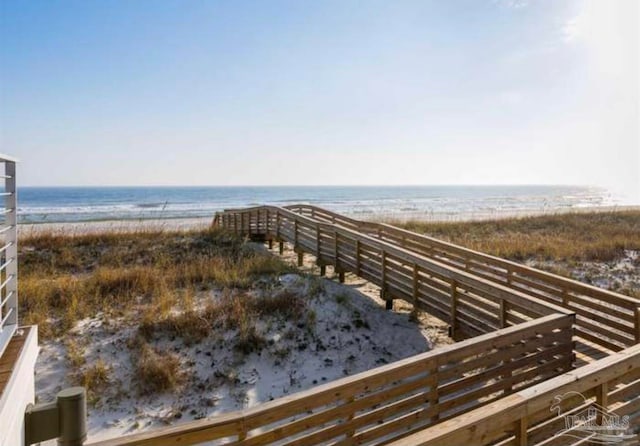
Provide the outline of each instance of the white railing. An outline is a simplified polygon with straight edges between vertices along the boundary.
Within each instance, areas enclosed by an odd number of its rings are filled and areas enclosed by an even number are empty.
[[[16,159],[0,154],[0,183],[4,180],[4,187],[0,194],[4,199],[4,207],[0,207],[0,357],[4,351],[18,325],[17,254],[17,204],[16,181]]]

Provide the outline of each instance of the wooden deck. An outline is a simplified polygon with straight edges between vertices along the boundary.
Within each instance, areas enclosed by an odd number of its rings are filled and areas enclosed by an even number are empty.
[[[33,328],[27,327],[25,328],[21,328],[18,333],[14,335],[0,358],[0,395],[2,395],[19,358],[30,330]]]

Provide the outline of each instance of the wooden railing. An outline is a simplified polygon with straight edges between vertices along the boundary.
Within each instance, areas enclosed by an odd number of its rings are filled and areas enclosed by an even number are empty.
[[[628,415],[632,424],[640,420],[640,346],[632,347],[572,371],[574,313],[545,299],[533,297],[490,276],[479,276],[473,268],[461,267],[445,255],[445,263],[439,257],[410,250],[383,236],[370,237],[361,228],[340,221],[330,222],[277,207],[259,207],[250,209],[230,211],[216,215],[215,223],[241,234],[290,242],[298,252],[314,253],[321,264],[333,264],[338,271],[351,271],[381,286],[383,292],[409,301],[449,321],[455,329],[470,339],[242,411],[97,443],[92,446],[222,444],[246,445],[387,444],[398,446],[473,444],[584,444],[567,435],[548,440],[567,425],[565,415],[575,415],[593,403],[620,416]],[[557,397],[562,397],[562,412],[550,411]]]
[[[640,421],[640,345],[636,345],[608,357],[509,396],[390,444],[394,446],[432,446],[465,444],[472,445],[506,444],[521,445],[563,445],[606,444],[638,445],[638,428]],[[574,421],[568,417],[576,415],[590,417],[592,424],[607,427],[618,416],[623,427],[627,422],[630,428],[623,433],[632,437],[626,440],[611,438],[599,441],[593,433],[610,434],[613,429],[605,430],[593,429],[581,421],[582,429],[574,429],[564,432]],[[585,436],[590,436],[592,442],[586,441]]]
[[[482,253],[423,235],[400,229],[391,225],[359,221],[317,207],[306,205],[293,205],[286,208],[320,222],[332,223],[361,232],[437,261],[442,264],[469,272],[476,276],[526,294],[541,300],[562,306],[576,313],[576,334],[581,340],[599,347],[608,353],[617,351],[640,342],[640,300],[636,299],[496,257]]]
[[[239,210],[228,210],[216,216],[215,224],[244,235],[274,237],[279,240],[291,243],[296,251],[314,254],[320,264],[332,264],[340,271],[349,271],[381,287],[383,296],[403,299],[449,323],[455,338],[467,338],[555,313],[567,314],[572,313],[561,307],[530,296],[501,284],[491,281],[380,239],[374,238],[336,224],[324,223],[286,209],[270,206],[262,206]]]
[[[17,268],[17,208],[16,185],[16,159],[0,154],[0,163],[1,167],[0,178],[4,183],[4,188],[0,193],[4,198],[4,206],[0,211],[2,217],[0,225],[0,358],[7,346],[18,325]]]
[[[301,445],[335,444],[346,445],[388,442],[486,404],[567,371],[572,368],[572,314],[553,314],[514,327],[510,327],[348,377],[241,411],[105,441],[95,442],[92,446],[188,445],[218,440],[207,444],[262,445],[272,444]]]

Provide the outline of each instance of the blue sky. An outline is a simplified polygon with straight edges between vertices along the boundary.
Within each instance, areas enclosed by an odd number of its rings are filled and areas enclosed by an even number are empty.
[[[103,1],[0,1],[0,151],[20,157],[21,183],[30,185],[299,184],[596,184],[640,194],[638,87],[638,5],[633,1],[527,1],[523,0],[451,1],[258,1]]]

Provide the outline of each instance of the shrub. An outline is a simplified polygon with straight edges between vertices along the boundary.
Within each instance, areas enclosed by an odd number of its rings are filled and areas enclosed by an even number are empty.
[[[181,372],[179,359],[175,354],[152,348],[144,341],[138,342],[137,355],[134,359],[135,369],[135,376],[139,389],[142,394],[148,394],[175,390],[182,381],[183,374]]]

